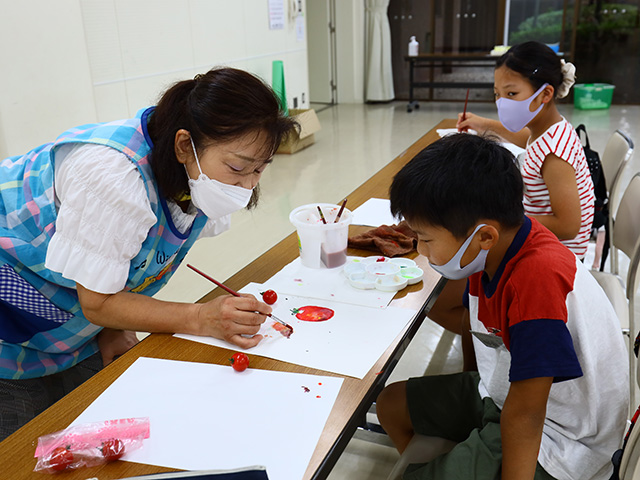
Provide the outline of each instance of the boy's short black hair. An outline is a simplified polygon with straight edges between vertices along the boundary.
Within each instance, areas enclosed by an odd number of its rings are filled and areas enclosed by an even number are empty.
[[[523,195],[523,183],[520,171],[511,152],[489,138],[462,133],[447,136],[426,147],[397,173],[390,188],[391,211],[396,216],[403,216],[410,222],[424,222],[448,230],[457,238],[465,238],[480,219],[493,219],[508,229],[522,224],[524,218]]]

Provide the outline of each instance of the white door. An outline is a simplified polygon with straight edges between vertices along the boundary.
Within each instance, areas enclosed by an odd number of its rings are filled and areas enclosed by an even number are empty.
[[[335,28],[335,0],[307,0],[306,4],[307,14],[307,38],[310,102],[315,103],[333,104],[337,103],[336,86]]]

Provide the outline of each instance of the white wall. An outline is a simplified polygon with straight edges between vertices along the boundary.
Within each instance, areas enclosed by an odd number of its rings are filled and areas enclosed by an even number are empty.
[[[0,63],[1,67],[0,84],[0,158],[23,153],[40,144],[52,140],[68,127],[97,120],[87,55],[85,46],[81,12],[78,0],[33,0],[17,2],[12,0],[0,0]]]
[[[293,107],[293,97],[297,97],[299,107],[308,107],[307,39],[297,39],[294,22],[288,18],[284,30],[269,30],[268,0],[0,0],[0,62],[2,69],[0,80],[0,158],[23,153],[35,146],[50,141],[67,128],[85,123],[130,117],[140,108],[152,104],[171,83],[205,71],[216,65],[227,65],[251,71],[270,83],[272,60],[284,60],[288,105]],[[285,0],[285,9],[292,3]]]

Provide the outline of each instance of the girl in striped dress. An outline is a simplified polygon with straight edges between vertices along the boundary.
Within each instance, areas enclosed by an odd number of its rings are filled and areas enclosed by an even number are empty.
[[[475,130],[480,134],[496,134],[526,150],[518,159],[524,182],[524,206],[526,215],[536,219],[558,237],[560,241],[581,259],[585,256],[593,222],[595,194],[585,154],[575,129],[558,111],[555,100],[566,96],[575,81],[575,66],[560,59],[547,45],[531,41],[514,46],[497,61],[494,77],[494,88],[499,120],[488,119],[469,112],[459,115],[457,126],[459,131]],[[449,330],[460,333],[461,300],[467,280],[449,281],[429,314],[430,318]]]
[[[463,131],[471,128],[480,132],[491,131],[527,150],[519,162],[525,185],[524,200],[525,214],[535,218],[550,230],[572,251],[580,258],[585,256],[593,222],[595,194],[586,158],[578,136],[572,126],[558,111],[554,98],[566,97],[575,80],[575,67],[569,63],[565,63],[546,45],[536,42],[527,42],[513,47],[498,60],[495,72],[495,94],[499,121],[488,119],[468,113],[463,121],[461,115],[456,127]]]

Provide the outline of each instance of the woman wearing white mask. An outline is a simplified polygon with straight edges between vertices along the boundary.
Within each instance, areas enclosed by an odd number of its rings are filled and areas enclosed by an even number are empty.
[[[54,141],[20,156],[7,158],[0,165],[0,254],[0,440],[136,343],[134,331],[191,333],[224,339],[242,348],[252,347],[262,339],[256,334],[272,308],[251,296],[223,296],[202,304],[171,303],[151,298],[167,282],[197,238],[216,235],[229,228],[230,213],[257,204],[257,183],[283,138],[296,127],[294,122],[283,114],[274,92],[258,78],[241,70],[221,68],[171,86],[162,96],[157,106],[141,110],[133,119],[77,127],[64,133]]]
[[[534,218],[550,230],[572,251],[581,259],[585,256],[593,222],[595,193],[586,158],[578,136],[572,126],[558,111],[555,100],[566,96],[575,81],[575,66],[560,59],[547,45],[537,42],[526,42],[512,47],[497,62],[494,77],[494,87],[499,120],[489,119],[467,112],[464,119],[459,115],[457,126],[459,131],[475,130],[481,134],[494,133],[526,150],[519,160],[524,183],[524,208],[527,215]],[[461,298],[464,291],[464,281],[448,283],[429,315],[430,318],[446,328],[459,333],[459,320],[462,310]]]

